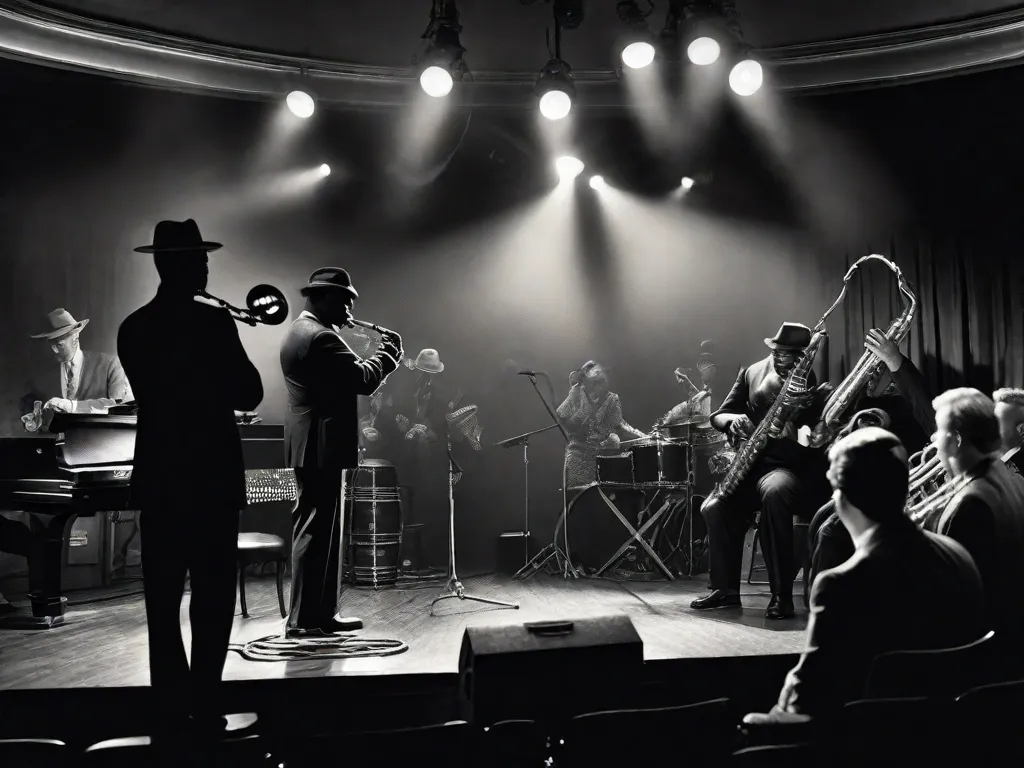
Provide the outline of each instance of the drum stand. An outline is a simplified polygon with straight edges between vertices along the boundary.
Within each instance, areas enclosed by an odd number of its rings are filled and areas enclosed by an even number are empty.
[[[450,431],[448,437],[448,461],[449,465],[448,478],[449,500],[449,552],[447,582],[441,594],[431,602],[430,612],[432,616],[436,604],[446,599],[468,600],[506,608],[519,609],[519,604],[490,599],[467,594],[463,585],[458,577],[456,569],[455,532],[454,515],[454,490],[456,467],[452,454],[452,447]]]

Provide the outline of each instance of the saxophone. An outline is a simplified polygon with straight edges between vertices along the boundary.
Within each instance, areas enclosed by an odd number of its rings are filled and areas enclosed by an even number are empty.
[[[876,253],[861,258],[849,269],[844,279],[842,291],[813,328],[811,340],[801,359],[788,376],[770,409],[749,439],[738,448],[724,476],[705,500],[705,508],[730,496],[746,476],[764,451],[770,438],[778,437],[796,412],[787,402],[785,395],[806,389],[806,382],[821,342],[827,337],[826,320],[845,298],[850,278],[863,262],[874,259],[882,260],[896,273],[900,281],[900,287],[912,300],[912,308],[901,315],[899,328],[895,322],[889,332],[906,334],[917,303],[900,271],[892,262]],[[881,372],[880,363],[873,355],[867,354],[858,363],[853,373],[843,384],[847,384],[855,377],[862,385],[874,376],[876,381]],[[847,386],[848,395],[840,399],[833,394],[828,400],[835,414],[841,414],[848,408],[855,390]],[[825,428],[818,428],[820,440],[824,440]],[[709,462],[712,473],[722,469]],[[823,417],[822,422],[829,423]]]
[[[822,412],[821,418],[812,431],[809,442],[812,447],[823,447],[831,444],[849,423],[848,413],[851,407],[865,391],[870,396],[877,395],[875,391],[885,365],[874,353],[866,350],[850,373],[829,396]],[[873,254],[858,259],[846,274],[841,298],[845,293],[850,279],[862,264],[870,260],[880,260],[894,273],[903,302],[903,311],[892,322],[885,333],[886,338],[898,345],[905,339],[916,314],[917,300],[899,267],[881,255]]]
[[[753,433],[736,452],[731,464],[723,477],[706,499],[705,506],[722,500],[732,494],[764,451],[769,439],[778,437],[796,414],[796,409],[787,404],[786,395],[806,390],[808,377],[820,344],[827,335],[820,321],[804,354],[787,377],[770,408]]]

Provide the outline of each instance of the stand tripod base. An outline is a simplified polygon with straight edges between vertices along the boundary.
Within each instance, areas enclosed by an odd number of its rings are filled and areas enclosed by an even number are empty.
[[[519,602],[512,603],[474,596],[466,593],[463,584],[456,578],[450,578],[445,587],[443,593],[433,600],[431,604],[431,613],[433,613],[434,606],[438,603],[446,599],[468,600],[501,607],[515,609],[519,609]]]
[[[548,562],[554,559],[564,577],[579,578],[580,573],[568,560],[557,546],[553,543],[548,545],[536,555],[514,575],[513,579],[524,579],[534,575],[546,566]]]

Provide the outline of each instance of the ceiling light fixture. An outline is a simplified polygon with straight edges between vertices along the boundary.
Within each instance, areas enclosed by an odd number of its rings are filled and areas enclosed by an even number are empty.
[[[577,25],[582,16],[577,17],[567,12],[573,8],[567,8],[565,3],[554,2],[554,50],[551,58],[541,71],[534,89],[541,115],[548,120],[562,120],[571,112],[575,95],[575,87],[571,67],[561,58],[561,35],[563,22],[570,22]]]
[[[305,91],[301,90],[294,90],[286,95],[286,104],[289,110],[296,116],[303,119],[311,117],[315,111],[315,101],[311,95]]]
[[[427,41],[424,52],[413,60],[419,72],[419,82],[423,91],[431,97],[440,98],[450,93],[456,81],[462,81],[465,67],[463,55],[465,51],[461,44],[459,36],[462,28],[459,22],[459,14],[454,0],[433,0],[430,21],[426,30],[421,37]]]
[[[630,30],[627,34],[628,43],[621,50],[621,60],[626,67],[633,69],[640,69],[649,66],[654,60],[656,52],[653,39],[648,27],[647,18],[653,13],[654,5],[650,0],[646,0],[646,10],[642,10],[636,0],[620,0],[616,6],[616,11],[620,19]]]

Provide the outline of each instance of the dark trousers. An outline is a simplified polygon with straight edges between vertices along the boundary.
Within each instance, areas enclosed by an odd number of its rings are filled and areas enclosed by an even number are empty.
[[[823,571],[838,566],[850,558],[854,553],[855,549],[852,538],[836,512],[834,500],[829,500],[814,516],[808,530],[811,569],[808,583],[811,587],[817,575]]]
[[[756,466],[730,496],[702,509],[708,527],[710,552],[710,589],[740,590],[744,538],[756,511],[760,509],[759,539],[767,570],[772,595],[791,598],[797,568],[794,548],[793,515],[807,519],[820,501],[822,483],[777,466]]]
[[[299,496],[293,512],[293,530],[291,604],[287,622],[287,629],[315,629],[329,624],[339,611],[341,587],[341,530],[343,522],[341,504],[342,470],[331,472],[317,469],[295,468]]]
[[[170,717],[179,717],[189,713],[201,719],[221,714],[219,691],[235,609],[236,597],[237,540],[239,528],[239,511],[231,505],[205,506],[195,498],[178,503],[146,508],[140,518],[144,590],[149,639],[150,678],[162,710]],[[180,620],[181,604],[187,573],[192,580],[189,612],[192,639],[190,668],[183,641]]]

